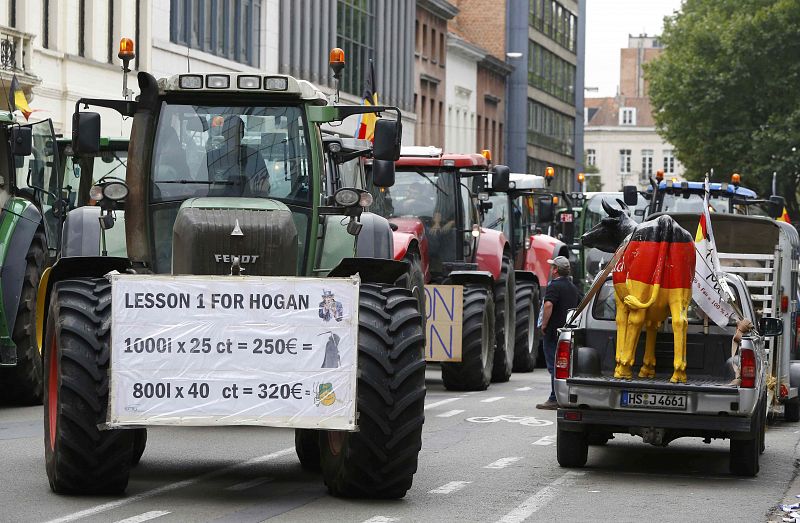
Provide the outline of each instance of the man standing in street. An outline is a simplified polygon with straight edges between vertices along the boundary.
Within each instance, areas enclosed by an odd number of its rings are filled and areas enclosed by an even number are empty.
[[[553,386],[555,358],[558,339],[558,329],[564,326],[566,322],[568,310],[578,307],[581,297],[580,292],[570,279],[570,262],[565,256],[558,256],[554,259],[549,259],[548,263],[552,266],[551,279],[546,288],[544,299],[542,317],[543,349],[548,370],[551,376],[551,389],[549,398],[546,402],[536,405],[537,409],[554,410],[558,408]]]

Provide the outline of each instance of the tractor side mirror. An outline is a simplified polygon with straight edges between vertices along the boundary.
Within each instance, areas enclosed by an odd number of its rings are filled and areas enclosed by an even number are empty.
[[[495,165],[492,169],[492,188],[494,191],[505,192],[509,190],[510,171],[509,167],[502,165]]]
[[[395,165],[393,160],[382,160],[376,159],[373,160],[372,169],[373,184],[377,187],[392,187],[395,182]]]
[[[767,205],[767,212],[771,218],[776,219],[781,217],[786,204],[785,197],[774,195],[769,197],[769,205]]]
[[[625,204],[631,207],[637,205],[638,201],[638,192],[636,187],[632,185],[627,185],[623,187],[623,200]]]
[[[395,161],[400,158],[400,150],[402,135],[402,126],[400,120],[382,119],[378,119],[375,124],[374,136],[373,155],[375,159],[380,160]]]
[[[72,144],[75,154],[88,154],[92,155],[98,153],[100,148],[100,114],[93,112],[77,112],[73,114],[72,131]]]
[[[773,337],[780,336],[783,332],[783,323],[780,318],[764,317],[759,320],[759,330],[762,336],[767,337]]]
[[[537,204],[536,220],[537,224],[551,223],[554,219],[554,206],[552,197],[549,196],[539,197]]]
[[[11,152],[15,156],[22,157],[30,155],[32,152],[32,128],[30,127],[15,126],[11,128],[10,139]]]

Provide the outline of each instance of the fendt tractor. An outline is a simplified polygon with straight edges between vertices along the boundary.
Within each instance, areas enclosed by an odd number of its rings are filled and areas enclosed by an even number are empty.
[[[443,384],[449,390],[484,390],[493,382],[507,382],[513,372],[515,339],[515,274],[510,244],[502,232],[481,227],[476,195],[470,187],[470,178],[487,176],[488,161],[480,154],[444,154],[440,148],[416,146],[403,148],[396,164],[396,183],[391,189],[371,187],[374,211],[391,222],[394,233],[394,259],[407,261],[412,269],[407,279],[416,288],[420,281],[427,285],[426,295],[439,296],[437,285],[461,286],[463,294],[461,338],[449,341],[451,349],[460,347],[460,360],[447,352],[435,352],[431,346],[442,343],[442,338],[432,323],[432,314],[438,302],[428,298],[423,307],[429,317],[426,329],[428,361],[441,361]],[[508,167],[498,165],[493,168],[495,186],[498,190],[507,187],[509,172]]]
[[[374,146],[360,151],[382,167],[371,172],[370,184],[391,187],[401,137],[400,112],[396,107],[335,105],[310,83],[289,76],[246,73],[181,74],[159,79],[139,71],[137,100],[80,99],[73,120],[72,154],[77,158],[97,156],[100,146],[101,117],[88,107],[107,107],[133,119],[124,180],[110,168],[101,178],[81,178],[78,198],[88,188],[85,205],[76,205],[63,219],[63,252],[39,288],[45,374],[45,451],[47,476],[54,492],[77,494],[121,493],[126,489],[131,468],[143,450],[147,425],[188,426],[252,425],[295,428],[296,451],[304,468],[319,468],[331,494],[348,497],[399,498],[411,487],[421,445],[425,388],[424,336],[417,302],[409,290],[393,284],[408,271],[406,263],[393,261],[389,221],[366,211],[372,199],[368,191],[345,185],[346,177],[333,175],[331,161],[348,161],[321,132],[321,126],[368,112],[396,115],[376,121]],[[331,51],[331,67],[337,82],[344,64],[344,52]]]
[[[35,316],[37,301],[36,291],[43,271],[49,264],[58,242],[55,167],[58,161],[52,122],[47,120],[31,124],[20,125],[11,112],[1,111],[0,119],[0,206],[0,293],[0,403],[27,404],[41,404],[43,391],[42,358],[36,341]]]

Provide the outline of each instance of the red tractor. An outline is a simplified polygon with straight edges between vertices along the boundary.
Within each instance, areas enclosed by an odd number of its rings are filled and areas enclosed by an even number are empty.
[[[463,287],[463,302],[461,347],[461,361],[432,359],[428,352],[428,361],[442,361],[442,376],[445,387],[452,390],[484,390],[492,382],[507,382],[513,370],[515,337],[515,276],[511,246],[503,232],[481,227],[477,196],[470,188],[469,178],[486,176],[489,166],[487,160],[479,154],[443,154],[440,149],[432,147],[410,147],[401,149],[401,157],[395,164],[395,184],[390,188],[371,188],[374,198],[372,211],[389,219],[393,230],[394,257],[409,262],[406,283],[418,297],[421,309],[427,312],[429,326],[426,333],[430,346],[432,335],[431,314],[436,305],[425,294],[431,294],[429,285],[455,285]],[[493,169],[497,185],[508,182],[508,167],[496,165]]]

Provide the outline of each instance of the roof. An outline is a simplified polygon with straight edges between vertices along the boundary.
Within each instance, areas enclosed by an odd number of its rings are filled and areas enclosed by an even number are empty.
[[[625,128],[648,127],[654,127],[655,123],[652,114],[652,107],[648,97],[628,97],[619,95],[615,97],[597,98],[585,98],[584,105],[588,113],[588,119],[587,128],[600,126],[607,127],[611,126]],[[636,125],[620,125],[619,112],[622,107],[636,109]]]
[[[731,184],[714,182],[709,184],[711,191],[716,193],[725,192],[732,195],[740,196],[746,198],[758,198],[757,193],[751,189],[739,186],[738,188]],[[702,193],[705,191],[704,182],[694,181],[674,183],[671,187],[673,191],[684,191]],[[659,190],[667,189],[668,187],[666,180],[659,183]],[[652,192],[652,187],[648,187],[648,192]]]
[[[158,84],[160,92],[196,92],[231,93],[245,93],[286,96],[314,102],[319,105],[327,105],[327,99],[323,93],[308,81],[295,79],[294,77],[286,75],[264,75],[249,73],[221,72],[213,72],[209,73],[189,73],[172,75],[158,80]],[[211,80],[216,80],[222,78],[222,86],[209,86]],[[255,80],[254,87],[241,87]],[[224,85],[224,78],[228,78],[227,85]],[[189,88],[185,85],[193,85]]]

